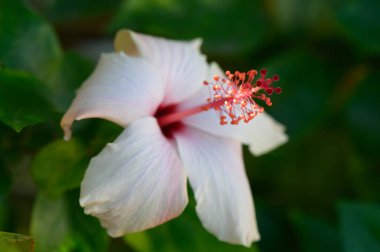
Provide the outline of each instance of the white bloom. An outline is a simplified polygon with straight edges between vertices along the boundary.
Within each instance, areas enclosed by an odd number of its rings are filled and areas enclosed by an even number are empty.
[[[251,192],[243,164],[241,143],[247,144],[252,153],[258,155],[271,150],[287,140],[283,127],[265,113],[260,114],[248,124],[230,125],[220,126],[213,109],[181,117],[174,122],[164,123],[162,118],[205,104],[210,92],[201,84],[205,80],[212,79],[214,74],[225,76],[215,63],[208,65],[205,58],[199,51],[201,40],[182,42],[144,35],[129,31],[120,31],[115,43],[118,52],[103,54],[97,67],[94,72],[78,91],[77,95],[71,106],[64,116],[61,123],[66,139],[70,138],[72,121],[87,118],[102,118],[116,123],[126,128],[114,142],[107,145],[97,156],[92,159],[82,182],[80,202],[86,213],[98,217],[110,236],[114,237],[151,228],[178,216],[184,209],[188,201],[187,190],[187,177],[194,191],[197,204],[196,210],[204,227],[223,241],[248,246],[259,238]]]

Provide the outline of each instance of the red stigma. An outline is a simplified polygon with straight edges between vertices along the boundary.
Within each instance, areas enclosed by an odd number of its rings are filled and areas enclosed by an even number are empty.
[[[207,99],[208,105],[204,106],[205,111],[213,107],[220,119],[220,124],[224,125],[228,123],[227,120],[229,120],[230,124],[236,125],[241,121],[247,123],[253,119],[258,113],[264,112],[264,108],[258,105],[254,100],[261,100],[265,102],[267,106],[273,105],[270,99],[267,95],[271,96],[274,92],[280,94],[283,90],[279,87],[273,87],[272,83],[280,80],[279,75],[275,75],[271,78],[266,78],[267,70],[263,68],[260,72],[260,76],[255,82],[255,78],[258,73],[256,70],[251,70],[246,73],[237,71],[233,74],[229,71],[225,72],[227,78],[216,75],[213,78],[213,82],[204,81],[203,84],[209,87],[210,95],[211,97]]]

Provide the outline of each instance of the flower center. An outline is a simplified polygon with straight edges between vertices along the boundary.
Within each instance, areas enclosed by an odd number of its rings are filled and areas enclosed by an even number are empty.
[[[203,84],[209,88],[210,97],[206,101],[207,103],[197,107],[182,111],[176,111],[176,107],[172,105],[158,110],[155,115],[162,130],[165,136],[170,135],[176,130],[183,126],[179,121],[185,117],[211,109],[215,110],[221,125],[227,124],[229,119],[230,124],[237,125],[241,121],[247,123],[253,119],[257,114],[263,112],[264,108],[255,102],[255,100],[263,100],[270,107],[273,104],[268,96],[274,93],[280,94],[283,90],[278,87],[272,87],[273,82],[279,81],[279,76],[275,75],[271,78],[266,78],[267,71],[263,68],[260,72],[260,76],[255,82],[254,80],[258,72],[255,70],[251,70],[246,73],[237,71],[233,75],[230,71],[226,71],[226,78],[215,75],[212,82],[204,81]]]
[[[164,136],[168,138],[172,138],[174,133],[175,132],[183,128],[184,126],[181,122],[180,120],[172,120],[168,123],[162,124],[162,118],[170,118],[175,115],[179,112],[176,112],[176,105],[168,105],[170,106],[163,107],[159,107],[156,112],[155,111],[154,117],[156,117],[160,126],[162,132]]]

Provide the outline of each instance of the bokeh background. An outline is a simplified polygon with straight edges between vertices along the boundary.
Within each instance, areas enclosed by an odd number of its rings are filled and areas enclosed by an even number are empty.
[[[380,0],[222,0],[28,0],[0,0],[0,230],[32,236],[36,241],[36,252],[65,251],[268,251],[380,251],[380,157],[380,87],[379,83],[380,55]],[[194,213],[194,200],[180,217],[155,229],[117,239],[110,239],[95,218],[85,215],[78,203],[79,192],[78,188],[89,160],[122,131],[119,127],[101,120],[86,120],[75,124],[73,141],[63,142],[59,121],[74,96],[74,91],[92,71],[101,52],[113,51],[112,43],[115,32],[123,27],[140,32],[176,39],[204,38],[202,50],[210,61],[216,61],[225,69],[245,71],[254,68],[266,67],[270,74],[278,73],[281,78],[280,84],[284,91],[281,95],[273,96],[273,107],[266,110],[287,127],[289,143],[262,157],[253,157],[245,150],[246,167],[252,187],[262,239],[249,248],[222,243],[204,230]]]

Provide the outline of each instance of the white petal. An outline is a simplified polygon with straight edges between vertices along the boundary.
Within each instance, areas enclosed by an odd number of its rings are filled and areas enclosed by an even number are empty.
[[[128,56],[122,52],[114,53],[103,54],[95,70],[78,91],[77,95],[69,109],[62,119],[61,125],[65,132],[65,139],[70,138],[70,129],[74,120],[78,120],[86,118],[101,118],[109,120],[123,126],[125,126],[133,120],[140,117],[153,114],[162,100],[164,91],[163,84],[157,74],[147,62],[143,59]]]
[[[187,126],[184,130],[175,134],[181,158],[188,175],[197,203],[196,209],[202,223],[207,230],[215,235],[221,240],[236,244],[241,244],[246,246],[250,246],[251,242],[259,239],[255,217],[255,212],[253,206],[252,196],[244,169],[242,157],[241,145],[235,141],[230,139],[217,137]]]
[[[99,155],[92,159],[82,182],[80,203],[86,213],[98,217],[101,222],[102,226],[106,228],[110,236],[118,237],[127,233],[141,231],[156,226],[177,216],[182,212],[188,202],[185,172],[173,146],[162,134],[155,119],[151,117],[138,119],[131,123],[117,139],[114,143],[108,144]]]
[[[209,111],[202,112],[188,117],[183,120],[184,123],[218,136],[230,137],[248,145],[252,154],[257,155],[261,155],[266,153],[287,142],[288,138],[287,137],[284,126],[277,122],[270,116],[266,113],[262,113],[258,115],[251,121],[247,124],[242,122],[237,125],[229,125],[229,124],[221,126],[219,123],[219,119],[214,110],[210,109]],[[209,92],[207,87],[203,87],[199,92],[189,99],[180,104],[179,110],[182,110],[206,104],[206,101],[209,96]],[[212,63],[210,67],[209,76],[210,81],[216,73],[220,76],[224,76],[224,73],[216,63]]]
[[[164,100],[164,105],[175,104],[184,100],[191,96],[202,87],[202,83],[206,78],[208,67],[205,56],[201,54],[200,50],[201,40],[197,39],[192,41],[177,41],[141,34],[127,30],[120,30],[116,36],[115,43],[116,50],[123,50],[132,55],[138,55],[146,59],[159,73],[161,77],[166,84],[166,88]]]
[[[285,128],[266,113],[258,114],[253,120],[248,123],[240,123],[237,125],[231,125],[229,124],[221,126],[219,123],[219,119],[213,110],[209,110],[186,118],[182,121],[187,125],[190,125],[216,136],[229,137],[249,146],[249,149],[252,154],[257,156],[262,155],[270,151],[287,142],[288,138],[284,132]]]
[[[178,106],[178,110],[183,110],[196,107],[207,104],[207,100],[211,95],[208,87],[204,85],[202,85],[202,86],[197,92],[187,99],[181,102]],[[207,78],[206,76],[205,81],[213,81],[213,77],[216,75],[223,77],[225,76],[224,72],[216,62],[211,62],[208,69],[207,74]]]

